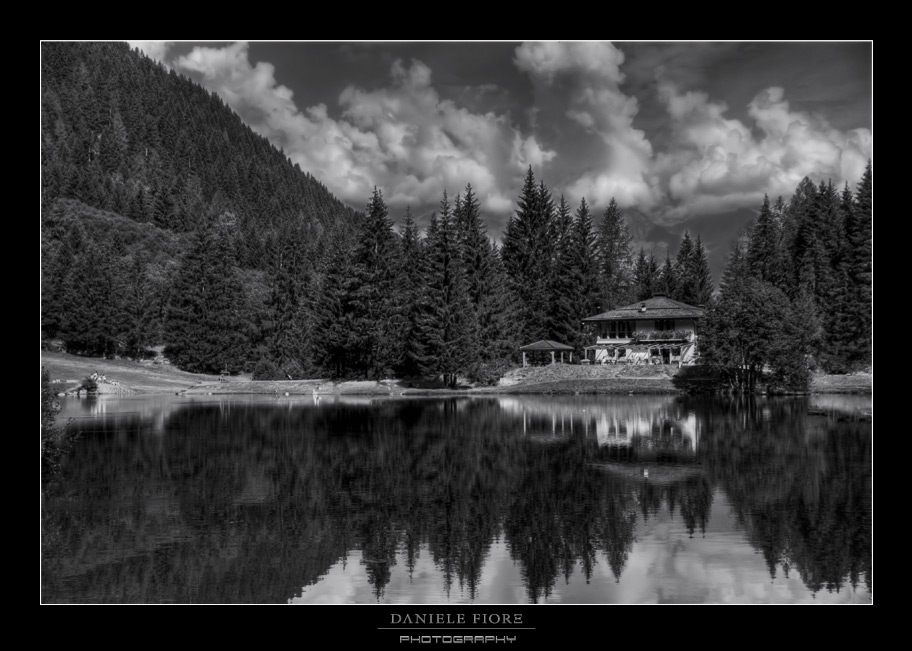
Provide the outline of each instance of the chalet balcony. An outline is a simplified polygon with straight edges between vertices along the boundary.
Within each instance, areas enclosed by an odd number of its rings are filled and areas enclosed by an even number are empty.
[[[631,334],[631,343],[644,343],[651,342],[655,343],[666,342],[672,343],[691,342],[695,340],[695,334],[693,330],[666,330],[662,331],[636,331]]]

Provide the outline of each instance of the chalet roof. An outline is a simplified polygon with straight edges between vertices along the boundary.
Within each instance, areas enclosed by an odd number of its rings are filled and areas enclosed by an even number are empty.
[[[663,296],[655,296],[649,299],[586,318],[583,322],[592,322],[612,320],[642,320],[699,318],[704,314],[704,309],[686,304]]]
[[[520,347],[520,351],[570,351],[574,350],[573,347],[553,340],[541,340],[530,344]]]

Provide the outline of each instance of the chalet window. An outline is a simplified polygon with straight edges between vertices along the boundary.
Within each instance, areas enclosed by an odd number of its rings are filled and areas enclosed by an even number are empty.
[[[656,319],[654,329],[657,331],[671,331],[675,330],[675,319]]]
[[[608,338],[615,339],[619,339],[630,338],[633,330],[630,321],[611,321],[608,325]]]

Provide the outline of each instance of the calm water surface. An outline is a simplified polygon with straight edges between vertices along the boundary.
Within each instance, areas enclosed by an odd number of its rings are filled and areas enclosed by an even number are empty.
[[[501,397],[392,400],[155,398],[66,400],[61,415],[83,433],[57,480],[49,486],[44,506],[42,585],[44,602],[315,603],[716,603],[869,602],[871,598],[871,424],[858,414],[870,411],[870,398],[825,396],[808,399],[694,400],[670,396]]]

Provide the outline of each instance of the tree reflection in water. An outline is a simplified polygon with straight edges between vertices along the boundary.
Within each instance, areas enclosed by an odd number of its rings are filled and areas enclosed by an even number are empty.
[[[717,487],[724,490],[751,544],[762,552],[772,574],[795,571],[813,592],[870,582],[871,441],[868,425],[809,415],[803,400],[688,401],[666,397],[525,399],[505,397],[306,404],[225,403],[181,406],[160,422],[152,415],[98,421],[79,444],[46,504],[43,577],[44,601],[167,602],[276,602],[313,583],[357,550],[376,598],[381,601],[398,558],[411,574],[425,549],[439,570],[446,596],[454,589],[474,600],[494,540],[503,540],[519,568],[529,602],[547,599],[561,578],[568,583],[577,566],[588,583],[601,558],[620,581],[641,523],[664,511],[681,519],[690,535],[704,533]]]

